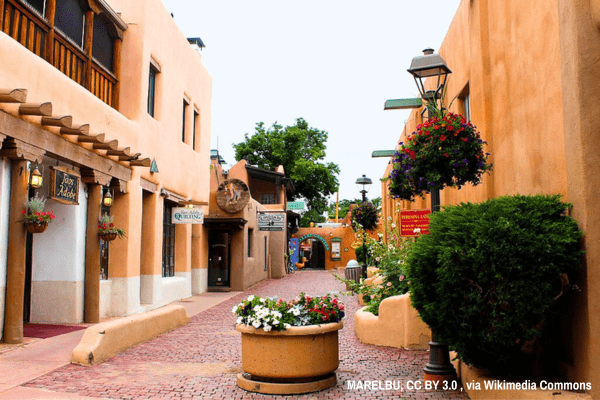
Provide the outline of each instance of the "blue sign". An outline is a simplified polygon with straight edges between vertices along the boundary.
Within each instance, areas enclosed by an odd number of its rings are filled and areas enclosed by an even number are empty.
[[[290,239],[289,246],[289,252],[291,260],[294,264],[299,262],[299,240],[294,238]]]

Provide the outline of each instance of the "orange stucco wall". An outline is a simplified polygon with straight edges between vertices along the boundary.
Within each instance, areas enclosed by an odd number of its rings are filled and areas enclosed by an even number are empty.
[[[453,72],[449,79],[447,99],[460,95],[449,110],[464,113],[464,102],[459,98],[466,93],[470,94],[471,118],[487,142],[494,169],[478,187],[466,187],[461,190],[446,189],[441,192],[441,204],[456,204],[462,201],[480,202],[488,198],[510,194],[561,194],[574,205],[572,214],[586,233],[584,243],[587,253],[577,283],[584,290],[568,305],[569,313],[562,325],[559,367],[565,380],[592,382],[592,396],[600,396],[600,258],[600,218],[595,190],[600,183],[598,156],[600,152],[595,104],[600,100],[600,73],[596,62],[600,57],[600,33],[598,21],[600,2],[596,0],[546,0],[489,2],[480,0],[463,0],[439,51]],[[430,208],[429,199],[413,203],[396,201],[390,198],[383,182],[383,214],[395,218],[396,203],[402,208]],[[419,124],[418,111],[413,111],[399,141]],[[384,175],[389,175],[390,165]]]
[[[301,228],[291,237],[301,239],[307,235],[314,235],[323,239],[329,247],[329,249],[325,251],[325,269],[341,268],[345,267],[350,260],[356,260],[356,254],[351,244],[356,242],[355,234],[351,227],[347,226],[345,227],[331,228],[327,227]],[[333,260],[331,256],[332,240],[334,238],[341,238],[341,260]]]

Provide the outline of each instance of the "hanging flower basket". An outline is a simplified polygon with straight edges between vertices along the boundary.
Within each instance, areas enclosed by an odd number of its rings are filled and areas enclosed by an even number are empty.
[[[109,233],[100,234],[100,238],[104,241],[112,241],[116,239],[118,235],[116,232],[107,232]]]
[[[447,186],[460,188],[467,183],[475,185],[480,183],[482,175],[491,169],[492,165],[487,162],[489,153],[484,153],[483,146],[486,142],[481,139],[480,134],[472,123],[467,121],[462,115],[451,113],[446,114],[438,109],[433,108],[434,117],[423,124],[418,125],[416,131],[406,137],[406,142],[400,142],[400,148],[392,159],[393,167],[388,177],[390,194],[396,198],[412,201],[416,196],[423,196],[435,189],[442,189]]]
[[[352,223],[353,227],[357,226],[364,230],[370,231],[377,227],[377,222],[379,217],[377,207],[372,203],[367,201],[359,204],[353,207],[351,213]]]
[[[43,211],[45,207],[46,201],[44,198],[39,198],[36,193],[35,197],[30,198],[25,204],[25,206],[21,212],[24,219],[22,220],[28,232],[33,233],[41,233],[45,231],[48,225],[55,217],[53,211],[47,212]]]
[[[44,232],[47,228],[48,226],[48,222],[41,222],[29,221],[25,220],[24,223],[25,227],[29,233],[40,233]]]

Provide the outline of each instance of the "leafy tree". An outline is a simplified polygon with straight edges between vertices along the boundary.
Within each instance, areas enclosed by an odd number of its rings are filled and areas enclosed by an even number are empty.
[[[305,198],[309,209],[314,209],[319,214],[327,209],[327,197],[336,192],[339,185],[336,175],[340,172],[338,164],[324,162],[328,133],[311,127],[303,118],[297,118],[295,125],[283,127],[275,122],[268,130],[262,122],[257,123],[253,135],[245,134],[245,141],[237,144],[233,144],[236,161],[246,158],[250,164],[266,169],[275,169],[278,165],[283,165],[286,177],[291,179],[295,187],[295,197]]]
[[[344,199],[339,201],[339,210],[338,215],[340,220],[344,218],[348,213],[350,209],[350,204],[357,204],[362,203],[362,199],[356,199],[352,200]],[[329,215],[329,219],[335,219],[336,204],[335,200],[329,204],[328,211]],[[375,205],[375,207],[379,209],[381,206],[381,196],[370,201]]]
[[[302,215],[299,224],[300,227],[309,227],[311,219],[316,223],[321,223],[326,221],[325,217],[315,209],[311,209]]]

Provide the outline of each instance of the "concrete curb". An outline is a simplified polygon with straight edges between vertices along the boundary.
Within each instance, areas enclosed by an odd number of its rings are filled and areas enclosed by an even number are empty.
[[[88,366],[101,362],[121,352],[126,349],[187,324],[189,319],[184,307],[179,305],[171,305],[148,312],[101,323],[92,326],[86,330],[81,340],[72,353],[71,363]]]

